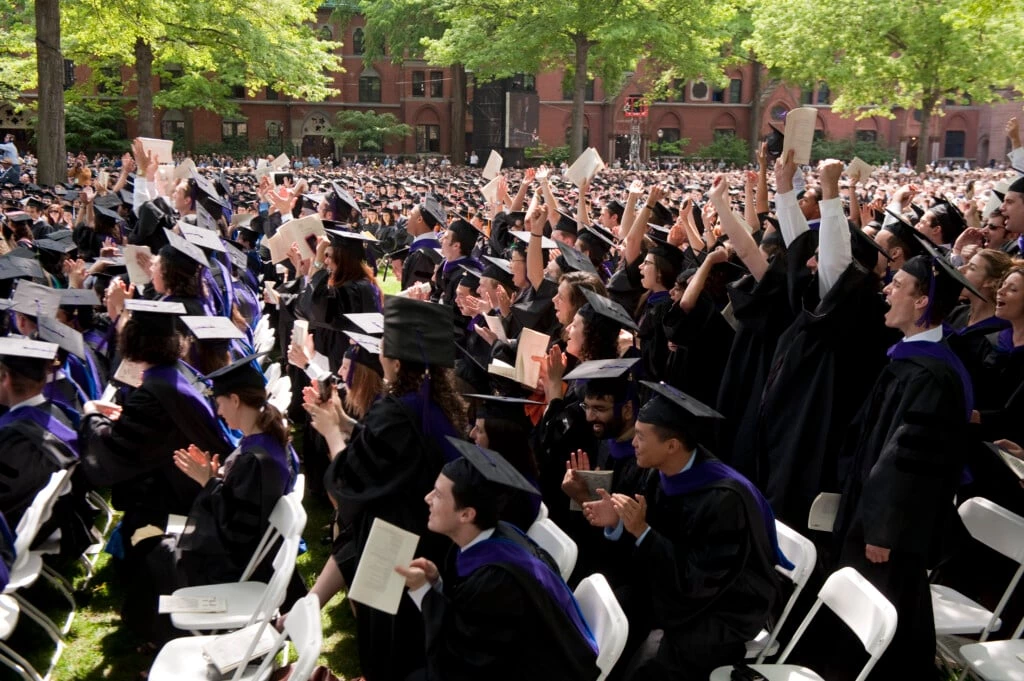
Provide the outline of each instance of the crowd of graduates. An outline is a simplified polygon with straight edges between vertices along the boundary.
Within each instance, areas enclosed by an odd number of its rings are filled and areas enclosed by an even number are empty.
[[[606,577],[629,621],[629,638],[610,679],[705,679],[715,667],[743,663],[747,643],[775,622],[789,594],[776,568],[792,567],[776,536],[776,520],[814,540],[819,557],[809,599],[831,571],[852,565],[897,607],[898,633],[871,678],[931,678],[938,674],[929,582],[947,583],[992,606],[1015,566],[970,539],[955,508],[975,495],[1022,514],[1022,489],[996,448],[1021,457],[1024,366],[1024,153],[1012,121],[1010,168],[915,175],[885,168],[866,176],[834,159],[801,169],[776,137],[761,145],[756,170],[727,173],[605,170],[576,185],[551,168],[510,169],[490,183],[475,169],[406,167],[292,167],[269,160],[254,168],[199,168],[189,160],[165,166],[138,140],[116,169],[76,162],[65,185],[41,188],[26,174],[0,188],[0,334],[0,512],[12,528],[55,469],[74,468],[72,491],[53,513],[63,559],[75,559],[92,540],[90,490],[108,490],[121,522],[108,544],[127,594],[122,617],[146,649],[179,634],[157,610],[157,596],[184,587],[239,579],[277,503],[304,472],[308,492],[333,504],[332,549],[312,588],[323,605],[352,583],[374,522],[380,519],[420,536],[414,562],[397,568],[409,587],[395,615],[354,603],[360,669],[368,680],[518,678],[595,679],[598,645],[570,590],[594,572]],[[860,667],[859,642],[825,621],[793,655],[830,679],[853,678]],[[574,540],[580,553],[569,578],[525,533],[545,515]],[[807,529],[813,504],[822,492],[840,495],[832,533]],[[294,387],[290,405],[271,405],[263,374],[275,361]],[[277,334],[271,361],[257,353],[254,332],[264,317]],[[296,575],[277,626],[306,588]],[[171,513],[189,517],[180,536],[164,531]],[[384,296],[382,281],[398,280],[401,294]],[[1003,620],[1023,612],[1013,599]]]

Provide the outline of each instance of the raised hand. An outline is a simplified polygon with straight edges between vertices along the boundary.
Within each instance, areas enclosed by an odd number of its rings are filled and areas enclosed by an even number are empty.
[[[192,444],[186,449],[177,449],[174,454],[174,462],[178,469],[201,486],[205,486],[209,480],[215,476],[219,469],[219,459],[216,455],[212,457],[207,453],[199,449],[196,445]]]

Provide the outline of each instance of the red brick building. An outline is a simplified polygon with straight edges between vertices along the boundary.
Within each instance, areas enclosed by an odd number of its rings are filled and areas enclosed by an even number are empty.
[[[292,100],[266,88],[252,97],[237,91],[240,116],[226,119],[205,111],[156,110],[156,129],[161,137],[188,139],[192,147],[205,143],[246,142],[250,147],[324,156],[343,153],[324,135],[339,110],[357,109],[391,113],[414,129],[414,134],[385,148],[391,154],[448,154],[451,148],[452,89],[449,69],[430,66],[424,61],[408,60],[400,67],[385,60],[367,67],[363,58],[363,17],[341,26],[326,9],[320,11],[317,29],[326,38],[341,42],[344,73],[333,73],[333,85],[340,93],[326,102],[310,103]],[[697,80],[678,83],[667,100],[650,102],[648,117],[641,122],[642,154],[646,158],[650,141],[690,140],[683,153],[694,154],[718,134],[733,134],[749,140],[755,97],[761,102],[757,137],[767,134],[769,122],[780,123],[786,111],[802,105],[819,108],[818,129],[824,138],[874,140],[892,150],[894,158],[915,162],[917,153],[928,144],[933,158],[967,159],[977,164],[1004,160],[1006,141],[1002,126],[1019,110],[1019,103],[984,106],[947,106],[942,116],[932,117],[932,127],[926,143],[913,111],[897,110],[893,119],[874,117],[859,121],[831,113],[829,86],[820,82],[812,88],[777,86],[766,92],[756,92],[751,66],[728,72],[729,86],[721,88]],[[585,110],[586,144],[597,148],[605,159],[628,157],[629,122],[622,109],[627,97],[646,94],[643,68],[628,77],[618,96],[608,96],[599,80],[589,86]],[[546,72],[532,78],[540,101],[539,136],[542,143],[553,148],[566,144],[572,109],[571,93],[563,90],[563,72]],[[28,118],[0,110],[0,131],[14,130],[23,148],[28,139]],[[466,149],[471,151],[473,82],[467,89]],[[128,120],[125,132],[129,137],[137,133],[136,121]],[[133,84],[125,94],[134,95]],[[482,159],[488,150],[478,149]]]

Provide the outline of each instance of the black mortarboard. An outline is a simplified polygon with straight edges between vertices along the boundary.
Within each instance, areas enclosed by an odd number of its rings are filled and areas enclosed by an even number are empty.
[[[563,274],[574,271],[580,271],[597,275],[597,270],[590,258],[581,252],[562,242],[555,242],[561,253],[557,258],[556,261]]]
[[[639,361],[639,357],[616,358],[586,361],[580,364],[574,369],[563,376],[564,380],[589,379],[613,379],[618,378],[631,369]]]
[[[950,264],[925,235],[917,233],[917,240],[925,251],[925,255],[916,256],[908,261],[900,268],[918,279],[923,290],[928,291],[929,301],[926,316],[936,304],[947,313],[957,302],[961,293],[965,288],[982,300],[987,299],[957,268]]]
[[[69,353],[82,359],[87,359],[85,342],[82,333],[71,327],[59,321],[54,317],[39,317],[37,323],[39,336],[42,340],[54,343]]]
[[[197,189],[205,197],[194,197],[198,199],[206,198],[211,202],[221,207],[230,209],[230,205],[229,201],[221,196],[213,182],[199,174],[195,170],[191,170],[192,178]],[[206,209],[209,210],[208,204]]]
[[[33,258],[30,250],[27,257],[22,257],[13,253],[0,257],[0,280],[12,279],[20,277],[33,278],[42,278],[45,276],[40,263]]]
[[[115,222],[123,221],[123,218],[113,209],[108,208],[98,204],[94,205],[94,217],[101,216],[106,218]]]
[[[409,246],[405,246],[387,254],[386,259],[389,261],[397,259],[398,260],[404,261],[409,254],[410,250]]]
[[[432,228],[438,225],[445,226],[447,222],[447,214],[436,197],[432,194],[428,194],[424,199],[420,205],[420,213],[427,225]]]
[[[556,224],[553,226],[552,231],[561,231],[576,236],[578,233],[578,223],[576,219],[566,213],[559,211],[559,218]]]
[[[380,339],[374,336],[348,331],[343,332],[354,342],[344,353],[350,360],[363,365],[375,372],[378,376],[383,376],[383,370],[380,360]]]
[[[60,302],[61,290],[20,279],[12,297],[14,310],[22,314],[35,317],[44,316],[52,317],[56,315]]]
[[[225,252],[226,252],[233,266],[239,270],[245,271],[248,267],[248,259],[246,253],[232,242],[224,242]]]
[[[1007,190],[1008,191],[1024,194],[1024,174],[1020,176],[1010,184]]]
[[[328,229],[327,225],[335,225],[341,228],[342,224],[332,221],[324,221],[325,229],[332,247],[341,249],[347,252],[356,259],[362,260],[366,260],[366,242],[377,242],[377,239],[371,235],[362,233],[349,231],[341,229]]]
[[[208,266],[208,261],[202,250],[197,246],[178,234],[169,229],[163,228],[167,238],[169,247],[181,255],[186,256],[194,262],[204,266]]]
[[[464,457],[451,462],[444,467],[442,474],[456,482],[461,482],[472,488],[478,487],[481,482],[489,483],[512,490],[516,490],[533,495],[539,495],[537,488],[533,485],[500,454],[467,441],[447,436],[447,441]],[[459,461],[465,461],[469,466]]]
[[[460,264],[459,267],[462,269],[463,273],[459,282],[459,286],[464,286],[474,291],[476,291],[479,285],[481,273],[475,270]]]
[[[86,289],[81,289],[71,288],[71,289],[61,289],[60,307],[92,307],[99,306],[101,302],[99,297],[95,290],[90,288]]]
[[[63,240],[58,241],[47,238],[43,238],[35,241],[34,243],[37,248],[57,254],[66,254],[79,248],[76,243]]]
[[[347,313],[343,314],[344,318],[368,334],[383,334],[384,330],[384,314],[376,312],[369,312],[367,313]]]
[[[530,243],[532,236],[529,231],[511,230],[508,232],[517,240],[527,245]],[[553,249],[557,247],[559,242],[557,242],[547,237],[541,236],[541,249]]]
[[[454,367],[454,312],[452,307],[395,296],[391,296],[385,302],[383,310],[384,321],[383,352],[388,358],[440,367]]]
[[[231,340],[245,338],[245,334],[227,317],[212,315],[194,315],[179,317],[196,338],[201,341],[212,340]]]
[[[707,405],[669,385],[645,380],[640,383],[652,391],[651,397],[639,410],[637,421],[676,430],[695,419],[723,419],[722,415]]]
[[[667,226],[671,224],[673,220],[673,217],[669,209],[661,203],[659,202],[654,204],[654,208],[652,209],[650,219],[653,224],[661,226]]]
[[[330,206],[336,222],[342,222],[346,223],[352,221],[353,217],[360,215],[360,210],[358,204],[352,196],[336,182],[331,182],[331,186],[334,196],[330,201]]]
[[[585,288],[580,288],[593,312],[613,322],[620,328],[638,331],[638,326],[622,305],[610,299]],[[579,313],[584,317],[588,317],[581,306]]]
[[[854,224],[849,222],[851,237],[851,245],[853,257],[856,261],[870,270],[873,269],[877,261],[877,255],[880,254],[888,261],[893,260],[888,251]]]
[[[504,259],[491,256],[483,256],[487,263],[484,269],[479,276],[494,279],[508,287],[514,286],[514,279],[509,261]]]
[[[124,308],[132,313],[131,320],[138,324],[141,335],[152,336],[169,336],[178,332],[177,321],[180,315],[186,314],[186,309],[182,303],[178,302],[160,301],[137,299],[127,299]]]
[[[14,211],[6,213],[7,220],[13,224],[26,222],[29,223],[33,222],[33,218],[23,211]]]
[[[39,382],[46,379],[47,371],[52,365],[58,349],[58,345],[53,343],[38,341],[22,337],[0,337],[0,362],[11,371],[31,380]]]
[[[254,361],[268,353],[265,352],[249,355],[238,360],[201,378],[211,383],[213,397],[232,394],[243,388],[252,388],[265,391],[266,381],[265,377]]]
[[[599,225],[595,224],[587,226],[579,235],[580,237],[586,239],[601,248],[606,252],[614,246],[615,242],[613,234]]]
[[[217,232],[201,227],[182,222],[178,222],[178,226],[185,240],[203,249],[216,252],[226,252],[226,249]]]
[[[46,205],[43,201],[33,196],[29,197],[23,202],[25,206],[31,206],[37,210],[41,211],[45,209]]]
[[[924,254],[925,250],[917,238],[919,234],[913,226],[900,215],[887,208],[886,212],[896,220],[895,222],[885,225],[882,230],[888,231],[897,237],[906,250],[906,260],[916,256]]]
[[[669,262],[677,274],[684,268],[684,254],[680,249],[666,241],[652,236],[651,240],[655,242],[655,246],[651,248],[649,252],[663,258]]]

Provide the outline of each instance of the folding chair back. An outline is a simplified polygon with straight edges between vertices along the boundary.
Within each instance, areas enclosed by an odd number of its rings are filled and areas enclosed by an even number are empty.
[[[284,601],[289,583],[293,574],[298,553],[299,541],[298,537],[286,536],[282,541],[273,562],[273,572],[246,626],[254,624],[262,620],[271,618]]]
[[[792,581],[795,586],[778,620],[770,632],[767,640],[757,657],[756,662],[761,663],[767,655],[772,654],[776,638],[792,611],[816,564],[816,548],[811,541],[786,525],[776,520],[776,529],[780,549],[794,566],[791,570],[776,565],[776,570]]]
[[[277,540],[282,536],[301,535],[306,522],[306,514],[301,502],[301,498],[295,499],[294,492],[290,495],[284,495],[279,499],[271,513],[268,527],[256,548],[239,581],[248,581],[254,572],[264,560]]]
[[[1024,563],[1024,518],[984,498],[976,497],[969,499],[960,506],[959,513],[964,524],[972,536],[980,542],[1018,563]]]
[[[597,665],[602,672],[597,681],[603,681],[611,671],[621,654],[627,641],[629,626],[625,615],[605,577],[598,572],[579,582],[574,594],[584,618],[596,639],[599,651]]]
[[[558,567],[562,578],[566,580],[571,576],[578,556],[578,548],[574,541],[552,521],[548,518],[534,522],[526,533],[532,540],[551,555]]]
[[[63,491],[65,484],[69,479],[70,471],[66,468],[53,473],[45,486],[37,492],[32,503],[19,520],[16,530],[15,550],[16,554],[15,564],[11,571],[24,564],[30,558],[30,548],[43,524],[50,518],[54,505]]]

